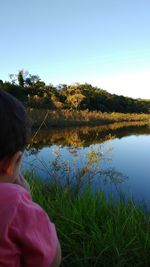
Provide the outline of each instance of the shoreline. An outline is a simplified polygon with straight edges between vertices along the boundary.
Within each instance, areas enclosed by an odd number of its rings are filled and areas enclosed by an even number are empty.
[[[31,124],[33,128],[43,127],[43,126],[47,127],[56,128],[78,127],[91,126],[103,126],[115,123],[125,123],[125,122],[129,123],[140,122],[138,123],[144,122],[142,123],[149,124],[150,122],[150,114],[144,114],[126,113],[128,114],[122,113],[110,113],[94,112],[96,111],[90,112],[86,110],[84,111],[69,111],[65,110],[57,111],[45,110],[29,109],[28,112]]]

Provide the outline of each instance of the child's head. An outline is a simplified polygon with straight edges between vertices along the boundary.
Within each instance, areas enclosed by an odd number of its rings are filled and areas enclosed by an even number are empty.
[[[25,146],[27,142],[28,132],[29,127],[28,126],[28,121],[27,114],[22,104],[15,98],[9,94],[2,90],[0,90],[0,181],[3,174],[3,176],[8,176],[12,178],[13,179],[15,179],[15,175],[18,175],[22,154],[24,150]]]

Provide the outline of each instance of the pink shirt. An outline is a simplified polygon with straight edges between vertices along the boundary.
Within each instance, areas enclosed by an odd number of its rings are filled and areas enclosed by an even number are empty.
[[[50,267],[53,260],[56,254],[57,244],[57,236],[54,224],[51,223],[47,215],[41,207],[33,202],[29,193],[21,186],[9,183],[0,183],[0,267]]]

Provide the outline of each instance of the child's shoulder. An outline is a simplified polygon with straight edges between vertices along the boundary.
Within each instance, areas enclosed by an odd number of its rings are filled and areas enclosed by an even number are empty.
[[[17,210],[23,214],[24,213],[30,213],[30,211],[32,212],[45,213],[45,211],[36,203],[32,201],[32,197],[30,193],[23,187],[17,184],[7,183],[0,183],[0,215],[2,215],[1,212],[5,210],[6,213],[6,211],[11,214],[16,213]]]
[[[10,183],[0,183],[0,212],[1,214],[2,210],[8,210],[12,211],[9,213],[13,213],[16,209],[19,203],[23,201],[24,200],[32,202],[31,196],[29,193],[29,192],[19,185]]]
[[[2,200],[4,201],[5,199],[10,201],[10,200],[19,201],[19,200],[22,195],[26,195],[30,196],[30,195],[27,191],[26,189],[25,189],[21,186],[17,184],[9,183],[0,183],[0,201]]]

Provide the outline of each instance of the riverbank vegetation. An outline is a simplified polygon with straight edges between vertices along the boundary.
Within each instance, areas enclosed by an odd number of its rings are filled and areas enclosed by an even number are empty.
[[[66,110],[81,111],[86,110],[91,111],[106,112],[110,113],[114,112],[125,113],[149,113],[150,109],[150,100],[134,99],[127,97],[111,94],[105,90],[95,87],[90,84],[78,84],[78,83],[71,85],[62,84],[55,86],[51,84],[47,85],[44,81],[42,81],[38,75],[32,75],[22,70],[17,74],[13,74],[9,75],[12,82],[4,81],[0,80],[0,89],[4,90],[12,94],[23,102],[26,107],[33,108],[55,110]]]
[[[114,112],[110,113],[98,111],[87,111],[89,110],[80,111],[72,110],[74,111],[64,110],[57,110],[55,111],[42,109],[42,110],[30,108],[29,107],[28,111],[32,126],[36,128],[40,126],[54,127],[58,127],[60,128],[64,127],[85,126],[90,126],[103,125],[115,123],[126,122],[131,122],[129,123],[136,122],[143,122],[148,124],[150,121],[150,114],[146,114],[124,113],[116,113]]]
[[[59,153],[59,151],[55,151],[55,155],[50,165],[45,179],[39,177],[33,172],[26,172],[25,177],[30,184],[33,200],[39,204],[45,209],[49,216],[56,226],[62,249],[62,253],[63,257],[61,266],[64,267],[92,267],[132,267],[137,267],[150,266],[150,259],[149,255],[150,247],[150,228],[149,213],[143,204],[139,205],[135,204],[133,199],[128,195],[121,193],[121,184],[126,181],[127,177],[118,172],[114,169],[102,169],[100,163],[106,159],[106,152],[102,154],[102,149],[98,150],[93,149],[87,155],[87,160],[81,169],[76,169],[72,172],[69,164]],[[108,191],[104,189],[105,185],[116,188],[116,193],[112,190]],[[94,181],[95,174],[98,179],[96,187],[93,187],[95,180]]]
[[[62,248],[63,258],[61,267],[71,267],[86,267],[111,267],[137,267],[150,266],[150,259],[149,255],[150,247],[150,229],[149,214],[140,207],[136,206],[132,199],[125,199],[120,195],[116,204],[111,194],[107,198],[103,191],[100,189],[94,194],[91,189],[90,182],[84,191],[77,191],[75,187],[62,187],[61,184],[53,180],[49,181],[44,181],[28,173],[26,177],[30,184],[34,201],[40,204],[46,211],[52,220],[56,225],[60,241]]]

